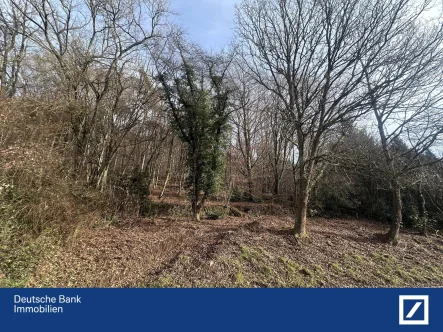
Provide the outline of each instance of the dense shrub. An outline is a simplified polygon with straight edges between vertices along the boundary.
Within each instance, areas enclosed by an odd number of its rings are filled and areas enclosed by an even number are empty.
[[[317,184],[312,196],[311,208],[323,216],[338,217],[348,216],[353,217],[359,217],[386,222],[391,222],[392,198],[389,182],[384,176],[385,161],[381,156],[381,146],[364,131],[352,130],[340,145],[338,151],[326,169],[322,178]],[[443,205],[442,182],[443,174],[440,162],[430,167],[418,170],[402,180],[403,226],[415,228],[421,230],[423,226],[424,216],[427,216],[427,228],[436,229],[443,227]],[[423,211],[418,188],[421,183],[425,205],[425,211]],[[406,144],[399,142],[393,148],[407,150]],[[436,158],[429,153],[422,158]]]

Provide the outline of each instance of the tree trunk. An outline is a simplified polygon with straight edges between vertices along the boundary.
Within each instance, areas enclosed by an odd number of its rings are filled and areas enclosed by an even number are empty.
[[[172,159],[174,142],[174,136],[171,140],[171,143],[169,151],[167,166],[167,171],[166,176],[159,198],[160,200],[164,195],[165,191],[170,178],[172,165],[173,157]]]
[[[253,186],[252,171],[251,167],[248,165],[247,169],[247,173],[248,189],[248,199],[251,201],[253,201]]]
[[[401,188],[397,180],[395,178],[391,183],[393,199],[392,221],[390,229],[388,233],[388,242],[394,245],[397,245],[399,240],[399,234],[402,221],[402,205]]]
[[[201,206],[199,203],[200,190],[198,188],[198,180],[197,178],[198,176],[197,172],[198,160],[197,152],[194,146],[193,149],[193,157],[192,178],[192,186],[191,191],[192,189],[191,195],[192,195],[191,199],[191,203],[194,221],[200,222],[200,210]]]
[[[8,59],[8,47],[6,44],[6,39],[3,46],[5,48],[2,61],[2,66],[0,76],[0,97],[5,97],[7,94],[7,81],[6,83],[7,77],[7,64],[9,60]]]
[[[278,172],[277,168],[274,173],[274,180],[273,193],[276,198],[279,195],[280,191],[280,177],[278,173]]]
[[[193,198],[191,206],[192,204],[193,217],[194,221],[199,222],[201,221],[201,212],[203,211],[204,207],[207,197],[206,192],[200,200],[197,194],[196,200],[195,198],[194,200]]]
[[[182,196],[183,186],[183,181],[185,180],[184,177],[184,172],[182,172],[181,174],[180,172],[179,179],[179,183],[178,196],[180,197]]]
[[[298,198],[297,191],[297,182],[298,184],[297,178],[298,162],[298,160],[296,164],[295,159],[296,161],[295,155],[295,149],[293,149],[292,166],[293,184],[294,185],[293,190],[293,194],[292,201],[295,203],[297,203],[297,196]]]
[[[170,174],[171,172],[169,167],[168,169],[164,183],[162,188],[161,193],[160,193],[158,198],[160,199],[163,198],[164,194],[168,184],[170,178]]]
[[[104,192],[106,188],[108,175],[109,169],[109,165],[107,165],[104,170],[100,173],[97,184],[97,188],[100,189],[100,192]]]
[[[156,189],[156,171],[154,168],[152,174],[151,184],[153,184],[153,189]]]
[[[302,175],[297,184],[297,195],[295,217],[294,235],[297,237],[303,238],[307,236],[306,228],[307,218],[308,198],[309,200],[308,181],[306,176]]]
[[[204,209],[205,203],[207,198],[207,194],[205,192],[203,196],[203,197],[197,205],[197,212],[196,221],[198,221],[199,222],[201,218],[201,213]]]
[[[428,222],[425,197],[424,196],[422,189],[422,185],[420,182],[419,187],[419,216],[421,224],[421,235],[426,236],[428,235]]]
[[[186,164],[185,155],[183,151],[183,147],[184,146],[180,145],[180,153],[178,161],[178,165],[180,165],[179,170],[178,168],[179,178],[178,177],[179,182],[178,195],[180,198],[182,195],[183,187],[183,183],[185,180],[185,170],[186,170],[184,165]]]
[[[200,222],[201,220],[201,211],[200,211],[198,202],[194,199],[193,198],[191,205],[193,216],[193,220],[197,222]]]

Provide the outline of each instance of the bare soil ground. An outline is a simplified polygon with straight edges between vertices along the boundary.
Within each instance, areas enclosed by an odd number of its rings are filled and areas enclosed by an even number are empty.
[[[79,228],[68,245],[55,251],[37,266],[27,285],[33,287],[443,287],[443,236],[422,237],[407,231],[403,232],[400,245],[394,247],[383,243],[383,235],[387,229],[385,225],[359,220],[348,220],[310,219],[308,227],[309,239],[301,244],[291,235],[292,217],[282,215],[260,216],[228,217],[218,220],[205,220],[200,223],[191,222],[186,218],[168,217],[131,220],[121,225]]]

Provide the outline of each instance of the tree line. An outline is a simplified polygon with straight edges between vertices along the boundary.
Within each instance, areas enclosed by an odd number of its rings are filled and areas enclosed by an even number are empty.
[[[2,0],[0,18],[0,94],[2,100],[20,102],[39,101],[35,112],[45,112],[45,102],[57,120],[57,129],[50,136],[50,146],[62,152],[66,172],[72,181],[115,198],[119,208],[142,212],[154,188],[159,188],[161,199],[167,191],[176,190],[180,196],[187,187],[194,220],[199,221],[207,201],[221,189],[228,192],[231,200],[257,201],[271,199],[294,208],[294,235],[300,238],[307,236],[306,224],[309,215],[345,215],[390,221],[388,241],[396,245],[403,224],[418,225],[422,233],[443,224],[442,158],[443,116],[442,110],[443,48],[442,14],[432,0],[243,0],[236,7],[235,39],[223,52],[211,53],[188,41],[186,35],[170,21],[171,12],[164,0]],[[6,126],[1,132],[0,149],[5,150],[18,140],[18,134]]]

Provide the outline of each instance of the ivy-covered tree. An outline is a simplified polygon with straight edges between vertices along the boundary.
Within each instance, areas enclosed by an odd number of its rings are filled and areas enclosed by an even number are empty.
[[[171,117],[171,123],[178,136],[187,146],[188,185],[194,221],[200,221],[203,208],[208,197],[216,192],[219,186],[224,163],[224,157],[227,145],[229,109],[228,104],[230,91],[227,87],[225,74],[227,67],[221,59],[196,54],[192,54],[192,64],[185,54],[184,50],[179,47],[179,65],[175,66],[166,65],[163,72],[158,76],[163,88],[166,104]],[[200,59],[197,63],[194,59]]]

